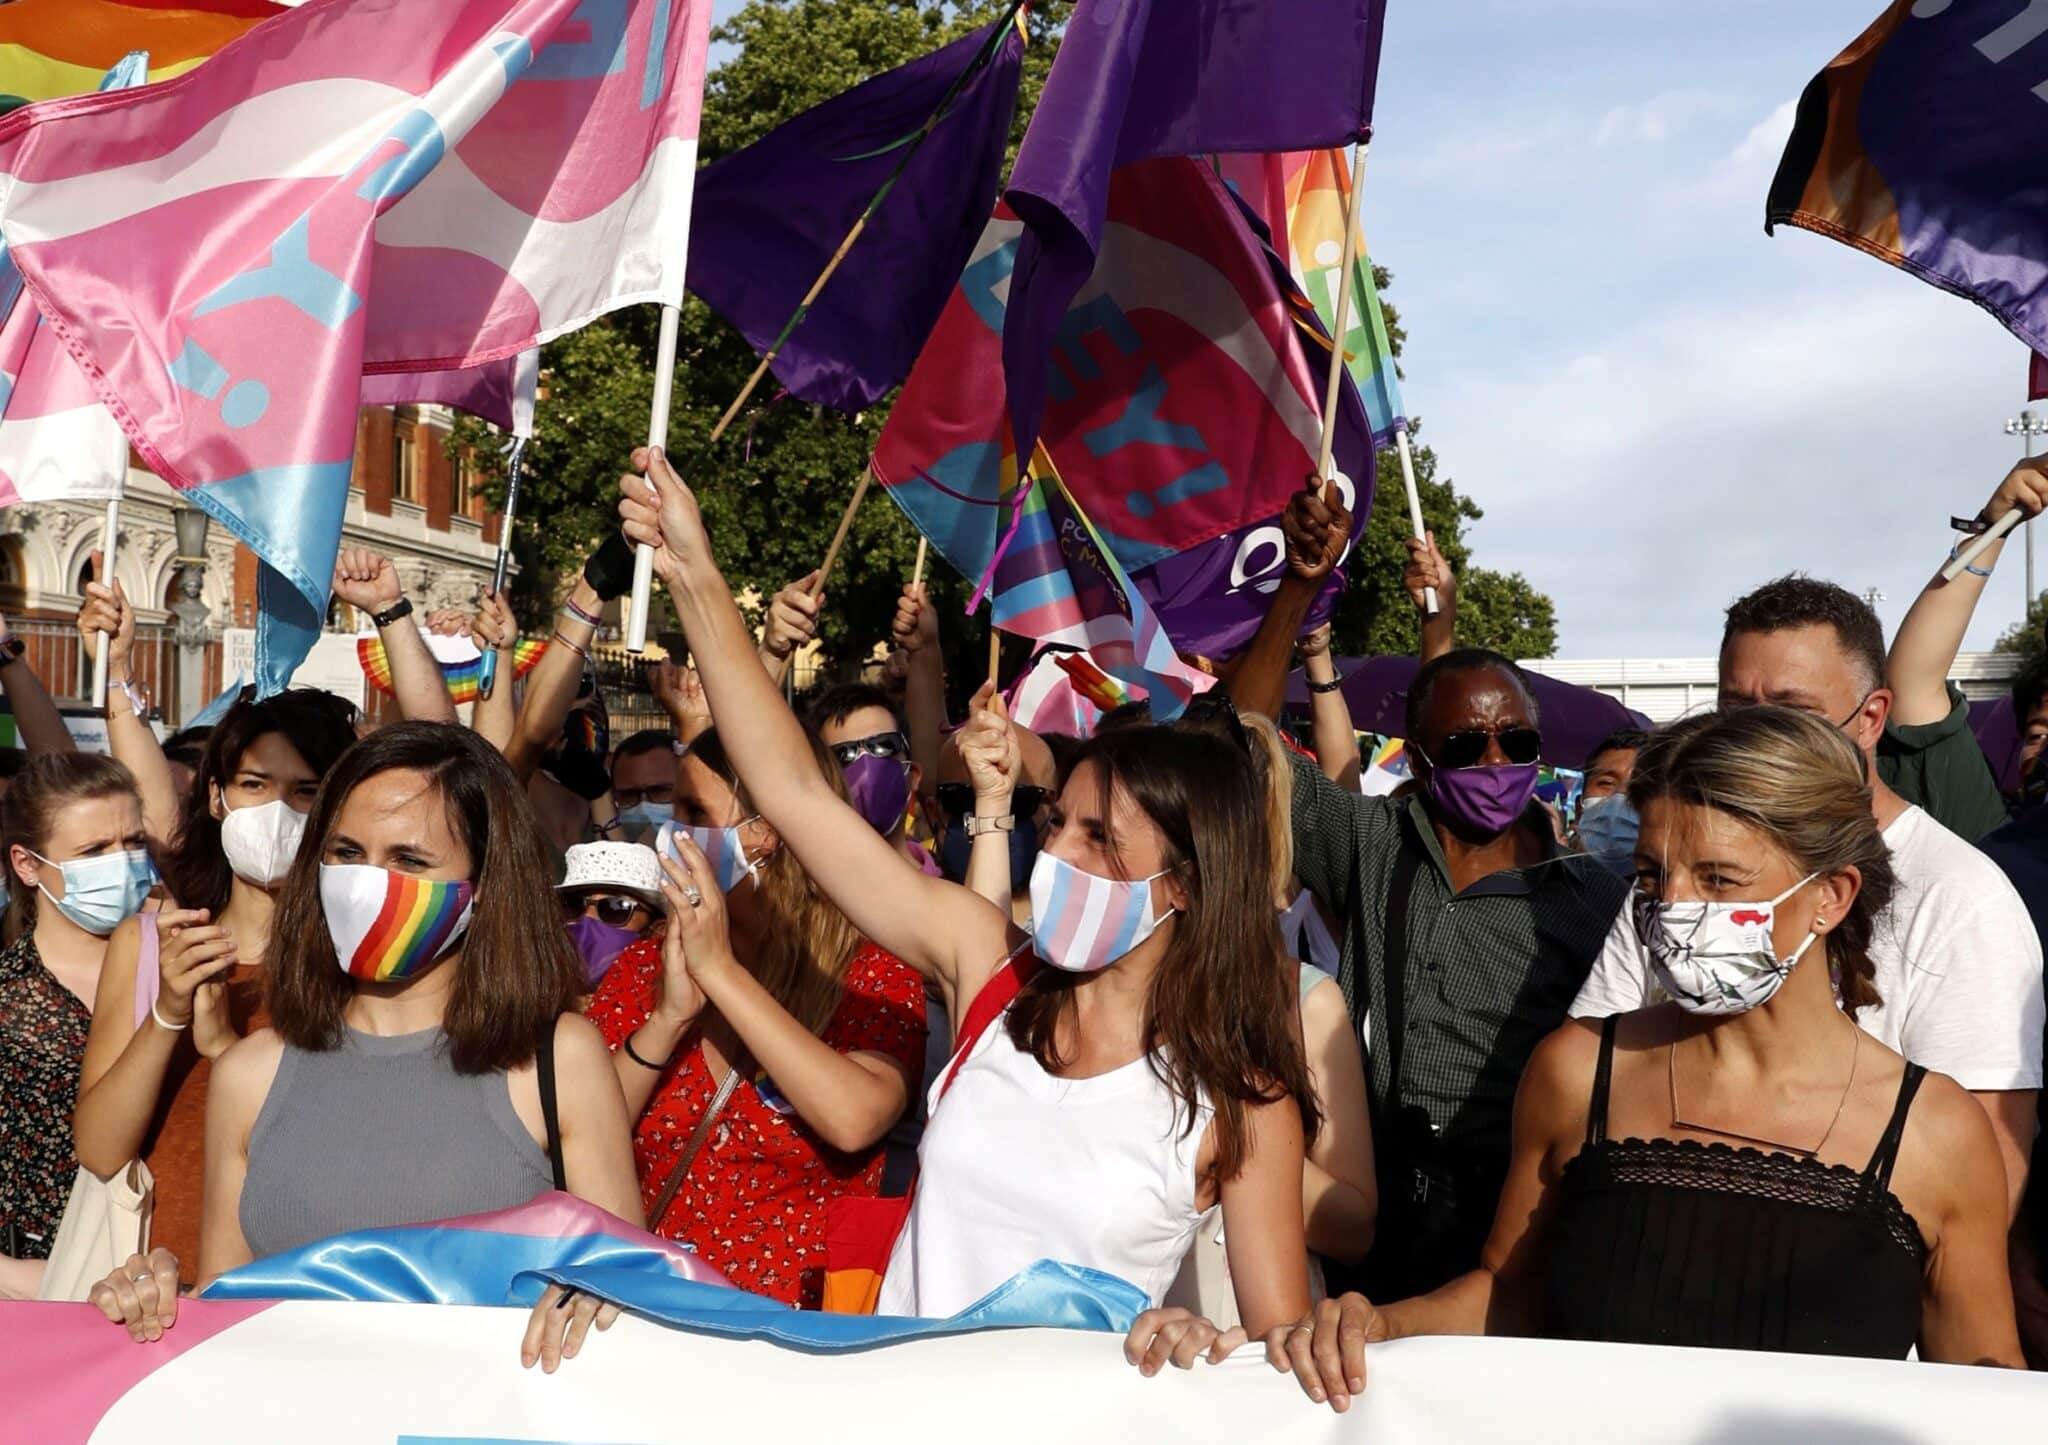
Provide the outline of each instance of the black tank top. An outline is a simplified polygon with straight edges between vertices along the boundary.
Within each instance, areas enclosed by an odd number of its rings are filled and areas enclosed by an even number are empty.
[[[1555,1338],[1903,1359],[1919,1336],[1925,1247],[1915,1222],[1888,1187],[1908,1110],[1926,1070],[1907,1065],[1892,1117],[1865,1169],[1694,1140],[1607,1139],[1606,1124],[1616,1018],[1604,1022],[1585,1147],[1563,1170],[1544,1283],[1545,1335]]]

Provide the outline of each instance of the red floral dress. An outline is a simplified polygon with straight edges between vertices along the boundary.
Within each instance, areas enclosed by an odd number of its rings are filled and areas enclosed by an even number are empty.
[[[819,1308],[823,1285],[825,1203],[842,1195],[876,1195],[885,1158],[883,1142],[852,1156],[833,1150],[804,1125],[768,1078],[758,1075],[736,1088],[666,1213],[649,1224],[654,1233],[686,1244],[741,1288],[803,1308]],[[917,1088],[923,1072],[926,1030],[923,980],[897,958],[873,944],[862,944],[848,964],[840,1006],[821,1034],[822,1041],[841,1053],[874,1052],[899,1061]],[[699,1046],[688,1039],[668,1065],[635,1129],[635,1155],[645,1208],[651,1209],[716,1090]],[[647,1020],[657,1002],[661,959],[658,939],[631,945],[607,973],[587,1012],[614,1051]]]

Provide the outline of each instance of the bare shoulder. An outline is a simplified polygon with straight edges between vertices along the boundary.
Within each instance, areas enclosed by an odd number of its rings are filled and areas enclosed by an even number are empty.
[[[580,1013],[564,1013],[557,1021],[554,1034],[555,1061],[558,1073],[566,1077],[611,1070],[611,1052],[597,1026]]]
[[[209,1097],[223,1097],[239,1105],[262,1102],[274,1081],[284,1055],[285,1043],[275,1030],[266,1027],[255,1030],[231,1046],[212,1065],[208,1086]]]
[[[1582,1089],[1589,1086],[1597,1065],[1603,1020],[1568,1018],[1541,1041],[1532,1052],[1521,1082],[1523,1090],[1541,1092],[1563,1088]]]
[[[1930,1071],[1922,1079],[1907,1117],[1900,1150],[1931,1161],[1940,1176],[1952,1176],[1955,1170],[1998,1160],[1998,1145],[1988,1116],[1978,1100],[1947,1075]]]
[[[1351,1024],[1349,1010],[1337,980],[1325,977],[1316,982],[1303,997],[1300,1004],[1304,1036],[1311,1040],[1323,1038],[1334,1032],[1351,1035]]]

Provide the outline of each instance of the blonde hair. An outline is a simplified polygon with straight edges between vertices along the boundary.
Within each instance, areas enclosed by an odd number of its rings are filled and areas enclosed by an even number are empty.
[[[1278,909],[1288,906],[1293,872],[1293,858],[1291,802],[1293,772],[1288,750],[1276,725],[1264,715],[1244,712],[1239,719],[1252,740],[1254,771],[1262,791],[1270,859],[1270,887]]]
[[[820,1035],[840,1006],[847,966],[863,940],[853,924],[816,886],[786,843],[756,867],[757,884],[766,918],[752,972],[763,988],[813,1035]],[[712,728],[691,742],[690,755],[732,786],[746,815],[757,811]],[[804,731],[819,770],[842,800],[847,797],[842,773],[814,732]]]
[[[1654,734],[1638,754],[1627,795],[1639,812],[1653,799],[1669,799],[1726,813],[1765,833],[1804,873],[1827,875],[1855,868],[1862,884],[1845,917],[1822,938],[1845,1011],[1853,1016],[1861,1008],[1881,1004],[1869,951],[1876,922],[1897,889],[1889,851],[1873,817],[1867,760],[1833,724],[1802,711],[1761,704],[1707,714],[1677,722]]]

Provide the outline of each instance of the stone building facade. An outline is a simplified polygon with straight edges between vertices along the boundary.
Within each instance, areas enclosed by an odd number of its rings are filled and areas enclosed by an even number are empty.
[[[435,608],[471,605],[489,581],[501,519],[486,508],[472,467],[448,455],[446,442],[452,418],[444,407],[365,408],[360,415],[342,546],[371,547],[393,558],[408,595],[422,614]],[[204,653],[178,648],[173,610],[182,583],[174,515],[185,503],[132,456],[114,569],[138,613],[137,678],[172,726],[177,725],[184,659],[203,656],[200,695],[211,699],[222,688],[223,631],[255,625],[257,558],[217,523],[208,527],[205,568],[196,599],[206,606]],[[29,503],[0,511],[0,611],[29,646],[28,658],[53,696],[78,701],[90,693],[90,674],[73,628],[92,551],[100,544],[105,509],[96,503]],[[347,606],[335,603],[327,619],[330,631],[354,634],[360,623]]]

